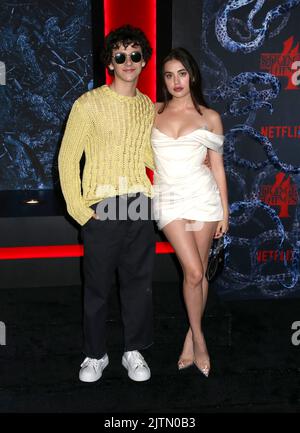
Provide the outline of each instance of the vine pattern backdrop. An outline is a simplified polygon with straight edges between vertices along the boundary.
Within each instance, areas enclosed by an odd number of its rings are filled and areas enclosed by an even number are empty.
[[[60,1],[56,0],[15,0],[11,1],[1,1],[0,16],[0,60],[6,66],[6,85],[0,85],[0,190],[25,190],[52,189],[58,181],[57,168],[57,154],[66,118],[75,99],[83,93],[93,87],[92,70],[91,4],[89,0]]]
[[[225,269],[214,285],[223,297],[244,298],[300,296],[299,274],[299,229],[300,139],[299,107],[300,87],[300,59],[299,42],[300,0],[281,1],[249,0],[204,0],[203,5],[202,28],[202,50],[201,65],[207,102],[221,114],[225,130],[224,159],[228,182],[230,205],[230,229],[226,238]]]

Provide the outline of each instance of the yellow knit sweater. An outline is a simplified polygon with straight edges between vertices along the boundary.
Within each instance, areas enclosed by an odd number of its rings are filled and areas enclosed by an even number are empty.
[[[69,116],[59,154],[58,161],[60,181],[68,212],[80,225],[84,225],[94,213],[90,206],[108,197],[134,192],[142,192],[146,195],[152,197],[153,193],[152,186],[146,174],[145,166],[154,169],[154,164],[150,138],[154,115],[154,105],[148,97],[137,90],[135,97],[122,96],[105,85],[84,94],[75,101]],[[85,154],[85,163],[81,182],[80,173],[80,163],[83,153]]]

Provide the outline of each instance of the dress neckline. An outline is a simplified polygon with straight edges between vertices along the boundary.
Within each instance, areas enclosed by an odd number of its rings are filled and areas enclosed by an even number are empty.
[[[199,127],[188,133],[177,137],[177,138],[172,137],[167,134],[166,134],[159,129],[157,127],[153,126],[153,129],[157,130],[159,133],[170,139],[174,141],[177,141],[178,139],[186,137],[196,132],[201,131],[205,131],[216,136],[221,137],[225,137],[222,135],[213,133],[213,132],[208,130],[206,125],[202,126],[204,127]]]

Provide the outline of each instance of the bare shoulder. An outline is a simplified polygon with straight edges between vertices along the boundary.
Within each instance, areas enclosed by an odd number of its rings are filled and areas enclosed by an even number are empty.
[[[222,135],[223,133],[223,129],[222,120],[220,114],[216,111],[212,109],[200,106],[201,110],[206,119],[206,120],[211,131],[212,132]]]

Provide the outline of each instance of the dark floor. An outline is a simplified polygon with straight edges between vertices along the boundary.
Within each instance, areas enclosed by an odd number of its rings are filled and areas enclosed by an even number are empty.
[[[204,322],[204,328],[212,365],[211,373],[208,380],[193,367],[178,373],[176,366],[186,328],[186,319],[176,284],[154,284],[155,328],[155,344],[143,353],[152,370],[152,380],[142,383],[135,383],[128,378],[126,370],[121,366],[122,346],[121,325],[116,288],[112,290],[109,324],[110,340],[109,349],[110,363],[101,380],[93,384],[83,384],[78,379],[79,366],[83,359],[81,352],[81,287],[0,290],[0,320],[6,324],[6,345],[0,346],[0,412],[35,413],[95,412],[102,413],[156,413],[285,412],[300,412],[300,347],[292,344],[292,323],[300,320],[300,299],[258,300],[222,302],[211,292]]]

